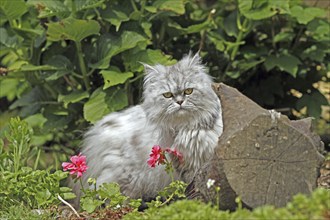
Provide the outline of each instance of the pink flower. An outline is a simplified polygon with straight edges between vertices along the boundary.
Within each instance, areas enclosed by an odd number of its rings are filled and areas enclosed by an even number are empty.
[[[150,167],[155,167],[157,163],[158,164],[167,164],[170,162],[166,159],[165,155],[165,152],[173,155],[178,158],[181,163],[183,159],[183,155],[175,149],[166,148],[165,150],[162,150],[160,146],[156,145],[152,147],[152,151],[150,155],[150,157],[147,162]]]
[[[156,145],[152,147],[152,151],[150,155],[150,157],[147,162],[150,167],[155,167],[155,166],[158,161],[158,164],[164,164],[165,162],[165,157],[164,153],[161,148],[160,146]]]
[[[165,151],[173,155],[178,158],[181,163],[183,160],[183,155],[175,149],[166,148]]]
[[[88,168],[88,167],[86,164],[86,156],[82,156],[80,152],[79,155],[72,156],[70,159],[72,163],[68,162],[63,162],[62,165],[64,171],[70,170],[70,175],[72,175],[76,173],[78,179],[80,177],[85,173]]]

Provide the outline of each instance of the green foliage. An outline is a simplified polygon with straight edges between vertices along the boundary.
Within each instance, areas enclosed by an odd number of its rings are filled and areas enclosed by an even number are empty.
[[[30,144],[31,136],[33,132],[28,123],[17,118],[12,118],[10,122],[10,129],[6,136],[8,145],[4,146],[4,142],[1,138],[0,147],[0,183],[0,214],[9,215],[11,211],[15,210],[15,207],[25,207],[26,209],[47,208],[51,205],[58,204],[61,202],[57,199],[57,195],[61,195],[64,199],[71,199],[75,197],[70,188],[60,186],[60,181],[67,178],[67,173],[60,171],[56,171],[55,173],[51,173],[47,170],[36,170],[39,153],[35,159],[34,169],[27,167],[29,158],[34,156],[33,151]]]
[[[95,212],[94,211],[103,207],[111,209],[118,209],[124,207],[129,207],[135,210],[141,205],[141,199],[131,199],[128,197],[121,194],[119,185],[116,183],[104,183],[96,190],[96,179],[89,179],[88,181],[91,187],[94,185],[94,189],[82,189],[84,194],[80,199],[80,205],[83,210],[89,213]]]
[[[16,206],[11,206],[6,210],[4,211],[0,209],[0,214],[1,218],[11,220],[21,219],[24,220],[44,220],[55,219],[55,214],[53,213],[49,210],[34,210],[27,207],[21,204]]]
[[[24,205],[32,209],[35,208],[45,208],[51,205],[55,204],[59,204],[61,202],[56,198],[59,193],[63,198],[68,199],[74,198],[74,194],[71,193],[71,189],[67,187],[60,187],[60,181],[67,178],[67,174],[61,171],[57,171],[52,174],[48,171],[44,170],[32,170],[32,168],[26,167],[22,167],[19,171],[15,172],[11,172],[7,171],[1,172],[0,177],[1,186],[0,187],[0,201],[2,212],[11,206],[20,205]]]
[[[274,1],[270,0],[229,0],[209,1],[159,0],[155,1],[139,0],[131,1],[109,0],[42,0],[15,1],[3,0],[0,4],[1,27],[0,32],[0,65],[5,76],[0,76],[0,101],[1,121],[8,121],[8,115],[18,115],[23,118],[32,117],[38,118],[40,123],[34,125],[33,142],[40,146],[45,144],[50,145],[50,150],[60,149],[65,152],[77,146],[66,143],[77,138],[89,123],[93,123],[109,112],[118,111],[129,105],[138,103],[141,96],[143,66],[140,62],[151,64],[173,64],[190,50],[196,51],[200,50],[204,61],[209,67],[210,73],[218,82],[222,81],[237,88],[264,107],[289,109],[288,113],[291,117],[293,110],[299,111],[306,107],[308,115],[319,119],[322,105],[329,104],[324,96],[313,84],[322,80],[328,81],[326,74],[329,69],[329,22],[323,18],[325,10],[313,7],[308,7],[295,0]]]
[[[131,207],[135,209],[139,207],[141,203],[141,199],[134,200],[121,194],[119,185],[116,183],[104,183],[97,189],[91,189],[83,190],[84,194],[81,198],[80,201],[81,208],[89,213],[91,213],[105,205],[106,205],[106,208],[117,209],[123,207]],[[92,181],[91,183],[95,185],[97,181]]]
[[[173,201],[175,199],[181,199],[186,198],[185,194],[185,190],[187,186],[187,184],[181,181],[177,181],[179,180],[172,182],[162,190],[158,193],[158,195],[155,200],[150,201],[152,202],[147,203],[149,209],[153,209],[164,206],[166,204]]]
[[[223,211],[219,211],[210,205],[194,200],[185,200],[177,201],[165,207],[156,210],[147,210],[143,213],[132,212],[125,216],[124,219],[204,219],[224,219],[222,220],[231,219],[295,219],[325,219],[330,206],[329,197],[330,199],[330,191],[323,189],[316,189],[310,197],[303,195],[298,195],[294,197],[292,202],[289,202],[284,208],[276,208],[272,206],[265,206],[257,208],[252,211],[246,209],[238,208],[235,212]]]

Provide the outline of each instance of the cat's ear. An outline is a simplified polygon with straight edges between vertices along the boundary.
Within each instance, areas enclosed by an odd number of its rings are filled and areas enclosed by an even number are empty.
[[[151,73],[158,73],[158,70],[154,67],[145,63],[141,62],[138,62],[144,66],[145,74],[147,75]]]
[[[188,66],[190,67],[198,65],[201,65],[202,63],[202,61],[199,53],[201,52],[199,51],[194,55],[192,57],[192,53],[190,50],[188,57],[190,58]]]

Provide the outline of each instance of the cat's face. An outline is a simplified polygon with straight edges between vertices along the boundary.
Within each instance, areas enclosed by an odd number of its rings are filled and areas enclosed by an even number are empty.
[[[212,80],[205,72],[205,67],[201,64],[200,57],[196,55],[193,57],[188,55],[176,64],[172,66],[167,66],[157,65],[152,67],[150,66],[146,66],[146,74],[144,86],[144,103],[143,103],[149,117],[154,120],[164,123],[182,123],[184,121],[197,119],[207,114],[210,108],[216,108],[214,104],[217,98],[211,87]]]

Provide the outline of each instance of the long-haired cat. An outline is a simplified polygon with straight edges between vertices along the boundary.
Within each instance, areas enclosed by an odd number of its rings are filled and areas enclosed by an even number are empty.
[[[122,193],[132,198],[148,198],[156,196],[158,191],[162,189],[170,183],[171,179],[162,166],[150,167],[147,163],[151,149],[155,144],[164,147],[169,147],[175,149],[183,154],[183,163],[176,162],[174,177],[189,182],[194,173],[213,153],[223,129],[222,114],[220,101],[211,86],[212,82],[211,77],[207,75],[205,66],[201,62],[199,55],[192,56],[189,54],[173,66],[157,65],[153,66],[145,65],[145,74],[143,93],[143,102],[139,105],[132,107],[120,112],[111,113],[95,124],[85,135],[82,152],[87,158],[88,172],[82,177],[85,184],[89,177],[97,178],[97,187],[105,182],[116,182],[120,185]]]

